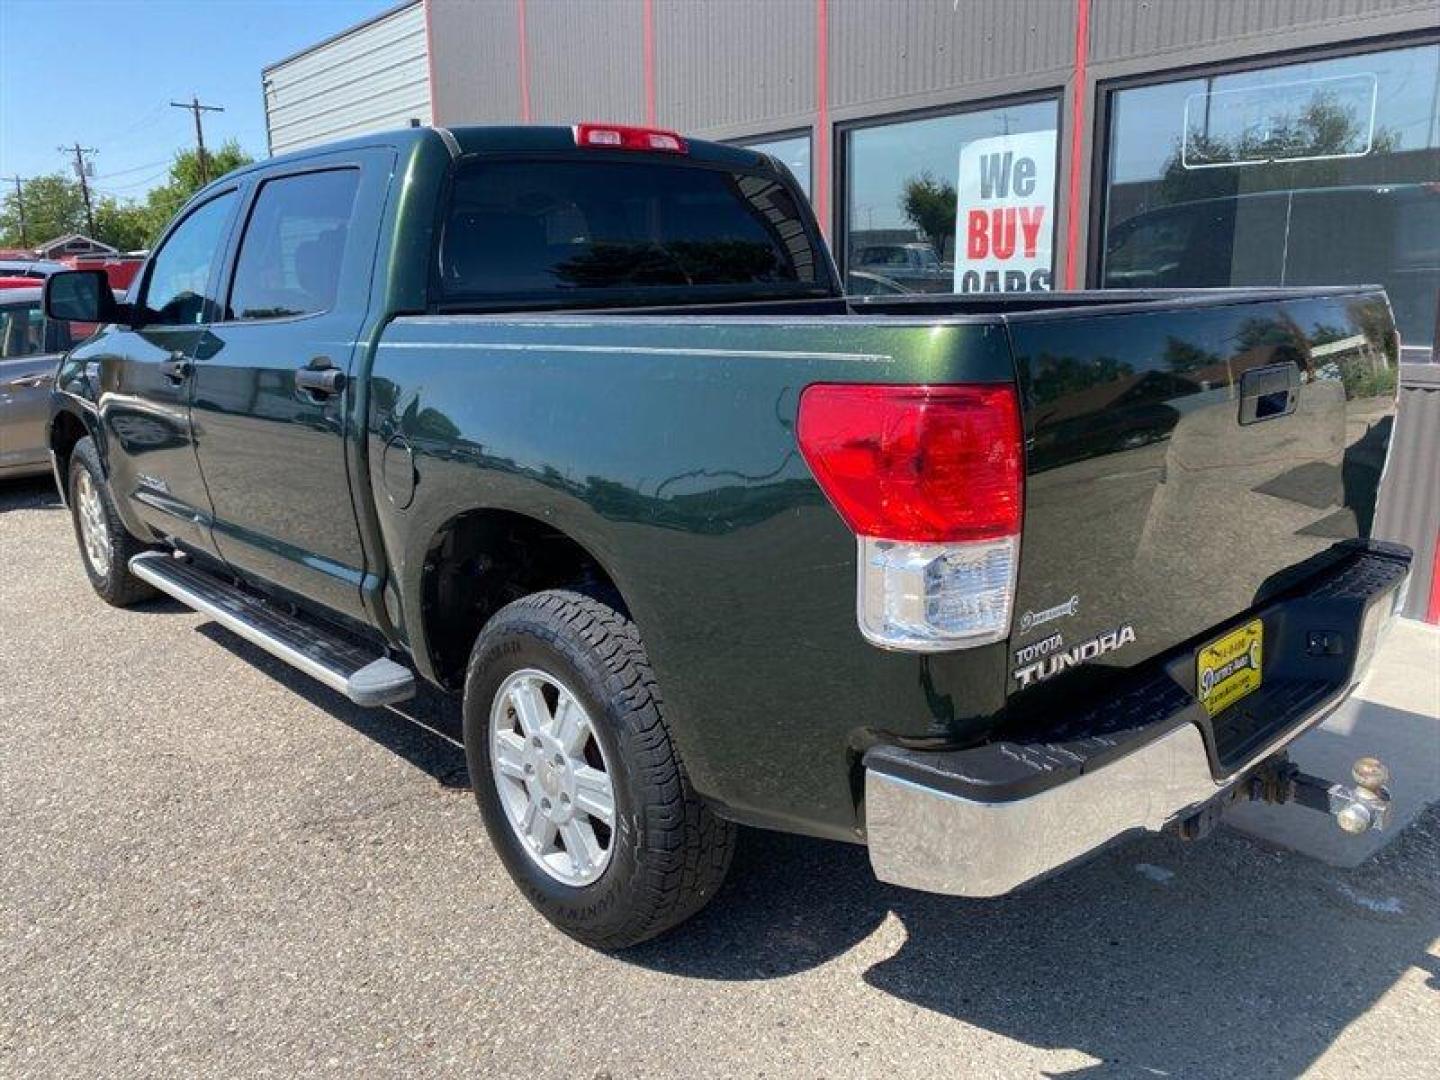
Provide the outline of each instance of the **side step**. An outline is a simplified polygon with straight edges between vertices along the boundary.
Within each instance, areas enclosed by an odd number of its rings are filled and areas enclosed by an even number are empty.
[[[279,610],[187,562],[164,553],[150,552],[133,557],[128,566],[134,575],[187,606],[214,619],[234,633],[339,692],[359,706],[378,706],[411,698],[415,692],[414,672],[390,659],[379,657],[316,625]]]

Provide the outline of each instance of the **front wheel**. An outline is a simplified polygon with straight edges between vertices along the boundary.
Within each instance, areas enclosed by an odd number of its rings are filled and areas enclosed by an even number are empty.
[[[609,605],[578,593],[554,590],[523,597],[495,614],[476,641],[468,666],[464,700],[464,739],[472,783],[489,835],[513,879],[536,908],[563,932],[595,948],[622,948],[660,934],[693,915],[713,897],[727,872],[734,846],[735,826],[715,815],[693,792],[667,730],[660,696],[635,624]]]
[[[87,436],[76,444],[71,455],[68,482],[68,493],[73,525],[86,573],[96,593],[109,604],[118,607],[126,607],[155,595],[154,588],[129,573],[129,558],[149,549],[127,531],[116,513],[93,440]]]

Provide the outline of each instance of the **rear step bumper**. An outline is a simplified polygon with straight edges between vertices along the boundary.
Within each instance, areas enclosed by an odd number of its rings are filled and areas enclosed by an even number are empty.
[[[134,575],[187,606],[210,617],[233,632],[340,693],[360,706],[378,706],[408,699],[416,693],[414,672],[388,658],[380,657],[320,627],[281,610],[180,559],[164,553],[154,552],[135,556],[128,565]]]
[[[866,832],[872,866],[880,880],[926,891],[972,897],[998,896],[1080,860],[1128,832],[1156,831],[1187,818],[1207,802],[1230,795],[1236,784],[1339,706],[1366,672],[1379,639],[1397,616],[1408,578],[1409,552],[1391,545],[1369,544],[1337,570],[1245,618],[1263,617],[1267,643],[1263,687],[1211,719],[1194,700],[1194,649],[1186,649],[1152,666],[1119,694],[1055,724],[1032,740],[1002,740],[961,751],[923,751],[888,745],[873,746],[864,756]],[[1321,633],[1323,656],[1306,648]]]

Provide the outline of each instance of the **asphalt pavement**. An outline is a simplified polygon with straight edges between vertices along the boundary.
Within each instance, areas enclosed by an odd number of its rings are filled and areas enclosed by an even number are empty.
[[[1432,806],[1376,858],[1343,870],[1224,831],[1197,845],[1147,836],[1011,898],[980,902],[921,895],[876,884],[862,848],[746,831],[729,883],[708,911],[669,936],[617,956],[591,952],[552,930],[517,896],[486,839],[470,794],[454,705],[433,695],[398,710],[361,710],[171,601],[116,612],[93,597],[80,567],[68,518],[45,482],[0,483],[0,1077],[401,1075],[572,1077],[1102,1076],[1107,1077],[1434,1076],[1440,1073],[1440,810]]]

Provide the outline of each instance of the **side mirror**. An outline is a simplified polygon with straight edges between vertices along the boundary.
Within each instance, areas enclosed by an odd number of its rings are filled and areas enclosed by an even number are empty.
[[[116,302],[104,270],[60,271],[49,276],[44,283],[43,304],[46,316],[54,320],[88,323],[109,323],[122,321],[123,314],[121,305]]]

